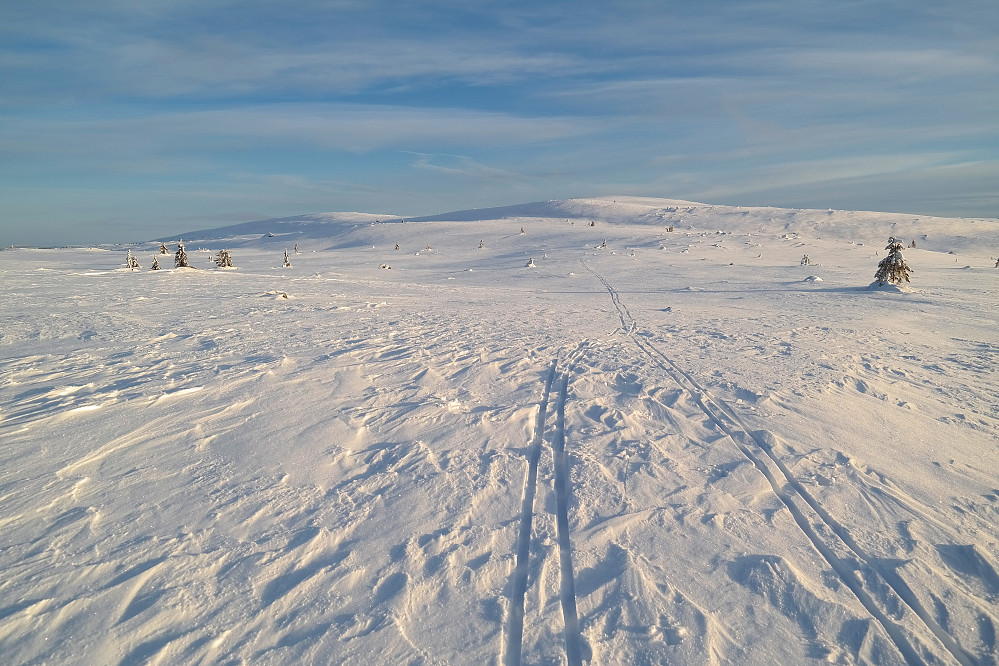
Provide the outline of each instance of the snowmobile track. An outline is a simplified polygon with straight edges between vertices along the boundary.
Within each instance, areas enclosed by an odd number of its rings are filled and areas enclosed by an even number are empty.
[[[773,451],[770,446],[751,430],[743,420],[726,402],[714,397],[666,354],[648,340],[635,335],[637,323],[610,283],[585,263],[580,263],[603,284],[616,308],[626,335],[683,389],[688,392],[702,411],[728,437],[767,480],[773,492],[789,511],[794,521],[844,584],[883,628],[908,664],[919,665],[926,663],[910,642],[903,627],[893,621],[871,596],[859,574],[865,570],[871,573],[898,597],[937,639],[954,660],[963,666],[972,666],[977,663],[976,658],[960,646],[935,620],[900,576],[893,571],[887,571],[855,541],[847,529],[827,512],[820,502],[815,499]],[[858,563],[842,560],[817,532],[795,496],[799,498],[828,530],[858,559]],[[770,468],[768,461],[776,468],[776,472]]]

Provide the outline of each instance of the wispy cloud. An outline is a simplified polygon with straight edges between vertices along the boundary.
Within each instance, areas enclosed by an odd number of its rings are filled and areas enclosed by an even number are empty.
[[[581,118],[529,118],[500,113],[455,109],[433,109],[341,104],[279,104],[108,118],[20,118],[10,120],[0,128],[0,152],[28,161],[58,154],[64,159],[85,159],[89,165],[143,157],[151,159],[187,154],[204,156],[215,151],[257,150],[272,149],[310,151],[324,150],[362,152],[390,148],[417,149],[429,145],[454,146],[504,146],[528,144],[582,136],[592,131],[597,123]]]
[[[999,159],[999,38],[999,4],[978,1],[725,0],[709,3],[489,0],[471,3],[454,0],[301,0],[291,5],[236,0],[38,1],[0,3],[0,174],[9,188],[0,202],[0,225],[10,211],[42,218],[57,205],[72,219],[71,199],[139,213],[139,191],[166,213],[193,216],[192,201],[220,215],[246,197],[258,211],[293,200],[321,209],[394,201],[393,209],[464,207],[504,202],[500,198],[566,196],[619,191],[687,198],[760,196],[790,204],[804,198],[840,208],[871,201],[869,181],[900,194],[918,182],[923,201],[986,201],[975,173],[990,173]]]

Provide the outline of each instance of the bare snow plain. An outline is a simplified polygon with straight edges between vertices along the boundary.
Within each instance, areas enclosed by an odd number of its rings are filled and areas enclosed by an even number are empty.
[[[359,214],[300,216],[183,235],[193,269],[177,269],[155,242],[116,247],[0,251],[0,655],[7,664],[402,664],[995,664],[999,658],[999,267],[999,221],[874,213],[713,206],[681,201],[616,197],[545,202],[415,219]],[[901,291],[869,289],[889,235],[902,239],[913,282]],[[229,248],[236,269],[219,270],[210,257]],[[140,260],[142,271],[124,269],[127,248]]]

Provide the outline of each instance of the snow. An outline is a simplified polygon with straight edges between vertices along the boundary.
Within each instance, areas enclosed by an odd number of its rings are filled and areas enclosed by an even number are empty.
[[[753,663],[987,664],[999,660],[999,393],[997,313],[999,221],[860,212],[728,207],[662,199],[609,197],[528,204],[416,218],[395,215],[329,214],[271,220],[183,235],[193,268],[147,270],[160,245],[0,251],[5,298],[0,306],[0,650],[6,663]],[[920,246],[904,250],[913,280],[904,290],[868,288],[889,235]],[[219,270],[210,257],[225,247],[239,270]],[[122,270],[129,249],[143,270]],[[285,269],[283,251],[302,250]]]

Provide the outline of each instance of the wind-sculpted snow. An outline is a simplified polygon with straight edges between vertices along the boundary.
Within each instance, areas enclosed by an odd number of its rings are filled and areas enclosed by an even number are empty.
[[[689,202],[614,197],[550,202],[413,219],[337,214],[254,223],[185,238],[192,268],[148,271],[160,243],[98,249],[0,251],[0,442],[0,651],[6,663],[431,663],[772,664],[777,663],[996,664],[999,587],[999,336],[996,329],[999,223],[868,213],[727,208]],[[905,294],[868,290],[888,234],[918,245],[905,251],[913,282]],[[236,269],[218,270],[213,257],[228,247]],[[129,249],[143,270],[124,268]]]

